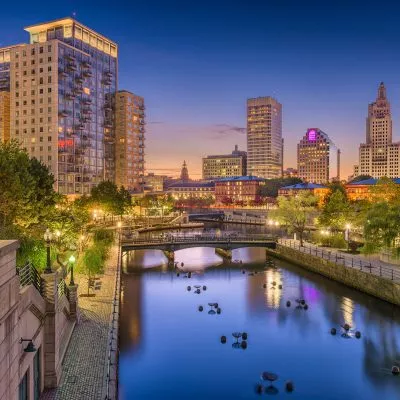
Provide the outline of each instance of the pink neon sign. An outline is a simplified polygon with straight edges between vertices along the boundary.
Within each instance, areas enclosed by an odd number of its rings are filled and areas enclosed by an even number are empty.
[[[316,141],[316,139],[317,133],[315,129],[310,129],[308,132],[308,140],[311,141]]]

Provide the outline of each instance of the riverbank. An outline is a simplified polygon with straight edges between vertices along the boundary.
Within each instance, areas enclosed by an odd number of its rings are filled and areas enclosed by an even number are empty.
[[[395,281],[392,269],[392,276],[386,277],[382,276],[382,271],[372,271],[373,267],[369,267],[369,270],[363,270],[368,267],[362,266],[359,270],[357,266],[347,266],[344,259],[343,265],[337,262],[337,258],[334,260],[325,259],[317,254],[309,253],[280,244],[278,244],[275,250],[270,249],[266,249],[267,254],[300,266],[310,271],[314,272],[358,290],[398,306],[400,306],[400,284]]]

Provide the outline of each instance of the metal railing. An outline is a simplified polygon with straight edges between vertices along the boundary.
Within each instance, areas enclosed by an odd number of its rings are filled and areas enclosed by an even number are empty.
[[[17,274],[19,275],[20,281],[20,286],[21,288],[28,285],[33,285],[41,294],[41,279],[39,274],[35,267],[30,263],[27,263],[26,265],[17,269]]]
[[[298,241],[287,239],[279,239],[278,244],[294,249],[303,253],[316,256],[335,264],[355,269],[396,282],[400,282],[400,268],[392,267],[383,264],[379,262],[373,262],[356,256],[352,256],[348,254],[342,253],[336,250],[323,249],[305,242],[302,247]]]
[[[68,299],[69,297],[69,291],[64,279],[61,279],[57,286],[57,290],[58,298],[62,297],[64,294]]]
[[[154,237],[148,238],[122,239],[122,244],[127,243],[133,243],[138,245],[149,244],[162,244],[173,243],[177,244],[184,243],[191,243],[195,242],[202,243],[207,243],[212,242],[221,243],[252,242],[262,243],[267,242],[277,242],[277,237],[272,235],[252,234],[253,235],[232,234],[226,235],[204,234],[176,235],[165,234],[167,235],[161,235]]]
[[[118,393],[118,371],[119,333],[120,302],[121,278],[121,247],[118,245],[118,252],[117,267],[115,279],[114,293],[112,307],[112,312],[110,320],[110,325],[108,339],[107,360],[105,390],[105,400],[117,399]]]

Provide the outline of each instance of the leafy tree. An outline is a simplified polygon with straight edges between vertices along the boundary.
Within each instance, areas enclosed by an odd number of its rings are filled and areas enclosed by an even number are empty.
[[[107,214],[122,215],[127,207],[131,207],[131,197],[128,191],[122,187],[118,189],[117,185],[109,181],[105,181],[100,183],[95,187],[91,191],[91,199],[92,203],[99,207]]]
[[[103,259],[102,254],[96,246],[92,246],[84,251],[83,256],[77,266],[78,271],[87,277],[88,283],[87,290],[87,294],[89,297],[89,294],[92,278],[99,274],[103,273],[104,269],[104,263]]]
[[[384,177],[377,181],[376,185],[372,185],[370,190],[371,200],[372,203],[376,203],[381,201],[397,203],[400,202],[400,185],[395,183],[392,179]]]
[[[278,190],[283,187],[300,183],[304,182],[299,178],[294,177],[291,177],[287,178],[282,178],[272,179],[266,180],[265,185],[261,186],[259,194],[263,197],[277,197],[278,195]]]
[[[21,150],[17,142],[12,141],[8,143],[0,143],[0,230],[4,229],[8,226],[15,225],[19,227],[22,233],[29,233],[37,236],[38,230],[34,228],[43,223],[46,219],[50,209],[55,205],[58,197],[57,193],[53,190],[54,178],[50,173],[49,169],[35,158],[30,159],[25,151]]]
[[[364,239],[365,241],[363,251],[367,253],[373,253],[385,248],[389,248],[394,249],[398,254],[400,251],[400,244],[398,241],[400,234],[400,205],[398,202],[394,203],[383,201],[373,205],[367,213],[364,228]]]
[[[281,224],[286,225],[289,231],[290,232],[298,234],[301,246],[303,246],[303,237],[307,224],[312,224],[311,220],[317,204],[319,200],[308,191],[303,191],[295,196],[285,197],[278,197],[278,209],[272,212],[272,216],[276,218]]]
[[[224,205],[229,205],[233,204],[233,199],[230,197],[226,196],[221,199],[221,203]]]
[[[340,189],[336,189],[326,200],[321,213],[318,220],[319,224],[325,227],[329,227],[333,230],[336,231],[344,229],[345,225],[349,223],[352,209],[349,203],[345,194]]]

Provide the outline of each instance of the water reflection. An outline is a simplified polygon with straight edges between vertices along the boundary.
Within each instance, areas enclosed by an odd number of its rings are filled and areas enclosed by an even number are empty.
[[[278,261],[275,269],[265,266],[265,253],[259,249],[236,249],[233,258],[244,260],[245,264],[227,268],[211,248],[181,250],[176,253],[176,260],[196,272],[190,280],[167,269],[153,268],[167,264],[162,252],[136,252],[124,261],[127,272],[138,263],[143,267],[143,271],[123,275],[123,293],[121,323],[120,385],[122,399],[159,399],[163,398],[184,399],[255,399],[254,386],[263,370],[275,371],[282,379],[276,383],[280,398],[307,399],[339,399],[351,397],[355,399],[374,400],[379,398],[387,400],[398,399],[400,391],[400,378],[393,377],[388,371],[396,359],[400,359],[399,343],[400,321],[397,308],[292,265]],[[345,322],[361,331],[363,338],[346,340],[329,334],[331,327],[337,328]],[[247,350],[233,350],[231,333],[235,331],[249,331]],[[208,311],[207,302],[218,302],[222,310],[221,316],[197,311],[200,304]],[[198,295],[186,290],[186,285],[207,285],[207,290]],[[288,379],[295,381],[295,391],[289,395],[284,392],[283,382]],[[295,308],[295,299],[304,298],[309,306],[308,310]],[[228,337],[227,346],[220,343],[221,334]],[[282,285],[282,289],[274,288],[273,281]],[[289,299],[291,307],[285,305]]]

